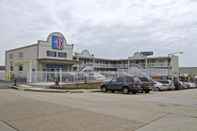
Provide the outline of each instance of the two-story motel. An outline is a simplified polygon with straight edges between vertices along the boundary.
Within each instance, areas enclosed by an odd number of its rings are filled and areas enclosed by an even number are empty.
[[[31,72],[42,71],[56,71],[60,70],[65,71],[80,71],[83,67],[92,65],[95,71],[113,71],[124,70],[128,69],[133,65],[138,65],[150,72],[151,77],[165,77],[179,74],[179,70],[178,57],[174,55],[170,56],[155,57],[147,55],[147,52],[139,52],[135,53],[132,57],[130,57],[123,59],[112,59],[98,58],[91,54],[90,54],[88,50],[85,50],[80,53],[73,53],[74,45],[72,44],[68,44],[65,38],[60,32],[54,32],[49,34],[46,41],[40,40],[33,44],[23,47],[7,50],[5,55],[6,71],[9,76],[14,75],[15,77],[20,75],[21,76],[31,76]]]

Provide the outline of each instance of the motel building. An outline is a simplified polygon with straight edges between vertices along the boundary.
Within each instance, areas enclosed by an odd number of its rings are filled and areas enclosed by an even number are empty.
[[[68,43],[63,34],[59,32],[53,32],[48,35],[46,41],[42,40],[38,40],[36,43],[23,47],[12,49],[6,51],[5,59],[6,67],[6,78],[11,79],[19,77],[23,78],[27,80],[27,82],[31,82],[33,72],[60,72],[58,71],[66,72],[70,72],[75,71],[79,72],[88,66],[93,66],[94,71],[101,72],[129,71],[130,67],[137,67],[141,70],[145,72],[152,77],[159,79],[163,77],[175,76],[179,75],[179,69],[178,56],[173,55],[169,56],[155,57],[152,52],[137,52],[132,56],[125,59],[113,59],[99,58],[92,54],[88,50],[84,50],[80,53],[74,53],[73,48],[74,50],[74,45]],[[135,70],[137,68],[131,68]]]

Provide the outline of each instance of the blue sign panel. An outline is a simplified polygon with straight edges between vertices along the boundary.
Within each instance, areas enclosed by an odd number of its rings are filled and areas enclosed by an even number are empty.
[[[51,39],[52,44],[52,48],[55,49],[63,49],[64,47],[64,41],[63,37],[53,35]]]

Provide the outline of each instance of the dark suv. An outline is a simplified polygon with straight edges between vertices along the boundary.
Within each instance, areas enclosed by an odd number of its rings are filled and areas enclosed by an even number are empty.
[[[154,84],[153,80],[149,79],[146,77],[138,77],[142,83],[142,88],[145,90],[152,90],[152,89],[154,85]]]
[[[137,77],[129,76],[121,76],[116,78],[115,78],[110,81],[104,82],[101,86],[101,91],[105,92],[109,91],[109,90],[113,92],[116,91],[121,91],[125,94],[129,94],[130,92],[134,94],[139,93],[137,92],[144,93],[142,92],[149,93],[150,89],[148,88],[144,88],[143,85],[142,81]]]

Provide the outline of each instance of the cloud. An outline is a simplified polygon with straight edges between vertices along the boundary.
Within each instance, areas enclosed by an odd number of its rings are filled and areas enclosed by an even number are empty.
[[[106,0],[45,0],[42,1],[38,0],[28,0],[21,2],[18,0],[13,0],[12,2],[5,0],[1,0],[0,7],[0,14],[1,18],[0,25],[1,29],[0,34],[2,36],[0,40],[2,48],[0,50],[0,63],[4,64],[4,50],[30,44],[35,42],[39,39],[45,39],[50,32],[57,31],[64,33],[69,42],[75,44],[75,50],[78,51],[87,48],[98,57],[121,58],[125,58],[133,54],[133,52],[141,50],[151,50],[155,51],[157,55],[166,55],[169,53],[176,51],[184,51],[184,55],[182,55],[180,59],[181,65],[188,66],[197,66],[197,62],[192,60],[196,58],[197,43],[197,2],[193,0],[164,0],[160,1],[156,0]]]

